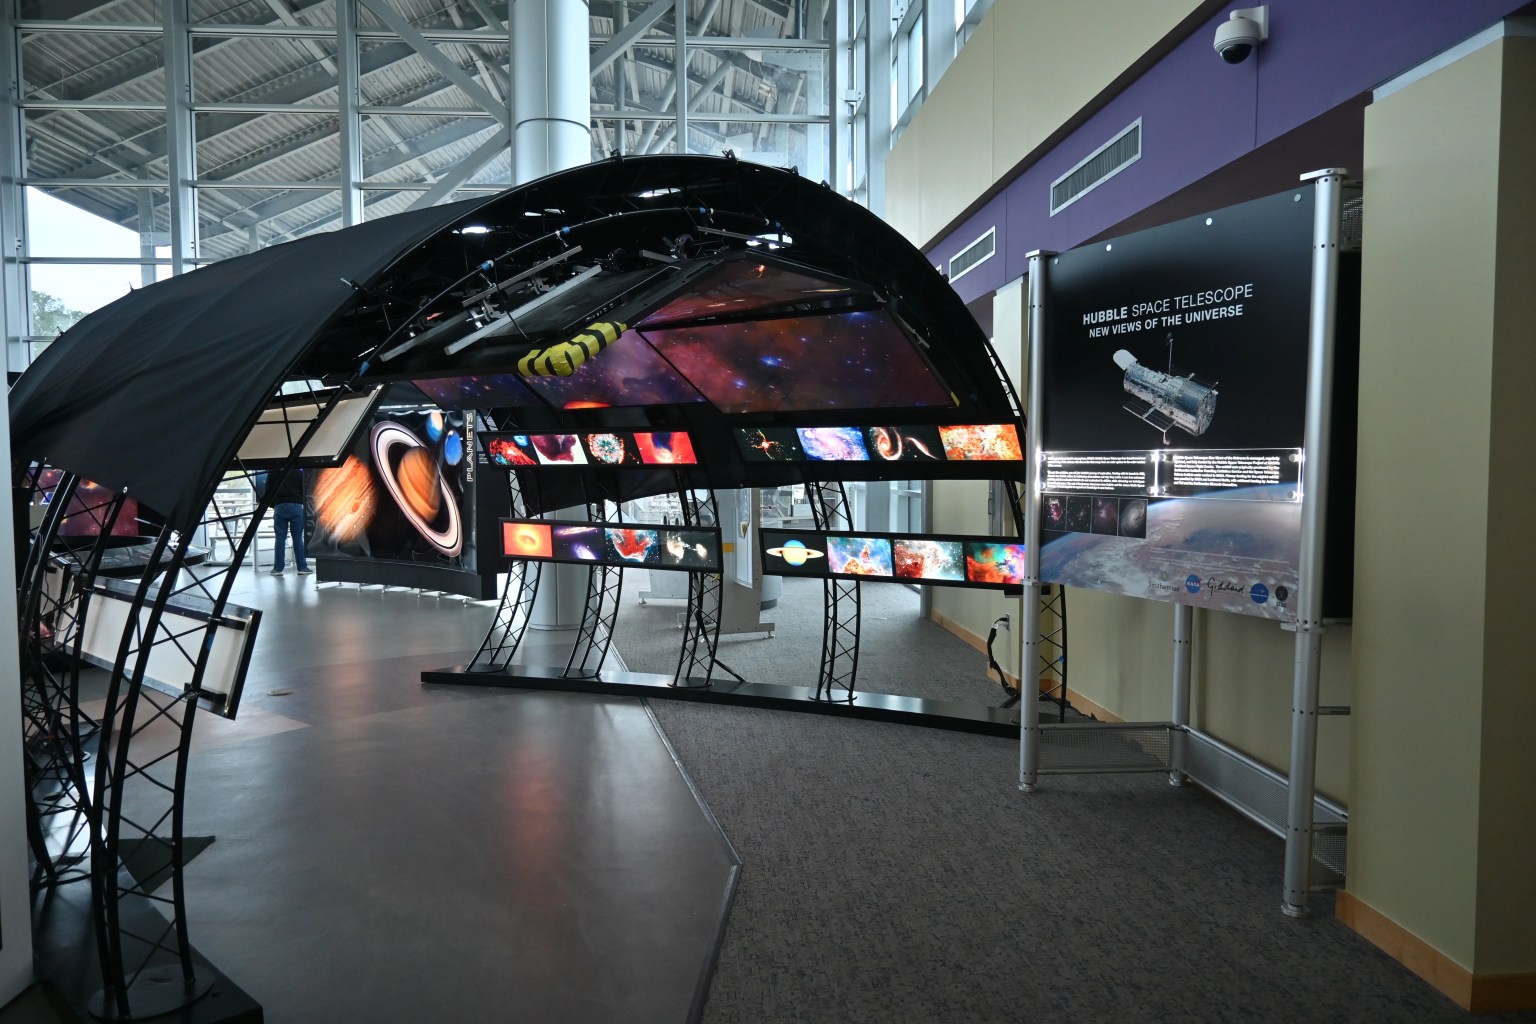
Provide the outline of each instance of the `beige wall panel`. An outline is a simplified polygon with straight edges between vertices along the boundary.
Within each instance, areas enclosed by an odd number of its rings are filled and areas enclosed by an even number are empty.
[[[993,33],[986,31],[985,23],[958,56],[913,119],[913,125],[922,120],[921,191],[920,234],[925,244],[994,183],[993,166]]]
[[[1371,105],[1365,115],[1364,180],[1370,219],[1363,259],[1360,417],[1357,521],[1349,890],[1367,903],[1466,968],[1474,965],[1487,526],[1489,424],[1486,403],[1491,384],[1499,141],[1500,47],[1491,45]],[[1456,416],[1435,415],[1447,395],[1456,395]]]
[[[914,121],[897,141],[887,159],[885,169],[885,191],[883,219],[916,246],[920,247],[928,240],[922,237],[921,214],[921,162],[924,149],[923,140],[923,126]]]
[[[1480,974],[1536,972],[1536,790],[1536,686],[1532,686],[1532,666],[1536,664],[1535,602],[1531,582],[1536,579],[1536,547],[1530,539],[1529,515],[1536,502],[1536,473],[1532,472],[1531,453],[1536,450],[1536,408],[1530,392],[1536,380],[1536,243],[1536,193],[1531,188],[1530,169],[1536,159],[1536,39],[1512,38],[1505,40],[1496,255],[1490,447],[1491,489],[1488,495],[1488,548],[1484,638],[1482,778],[1478,876],[1478,935],[1474,970]]]
[[[991,29],[994,51],[992,180],[997,181],[1200,5],[1189,0],[1093,0],[1075,3],[1058,0],[998,0],[982,27]]]

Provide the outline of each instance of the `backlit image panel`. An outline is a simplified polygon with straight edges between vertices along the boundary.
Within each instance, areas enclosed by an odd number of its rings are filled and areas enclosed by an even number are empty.
[[[738,260],[725,263],[695,280],[686,294],[673,299],[642,322],[642,327],[660,323],[742,314],[754,310],[851,294],[851,290],[843,285],[786,269],[777,265],[753,260]]]
[[[590,525],[555,524],[552,533],[553,557],[560,561],[598,563],[603,561],[606,550],[602,527]]]
[[[635,447],[633,436],[622,433],[611,433],[596,432],[581,435],[581,439],[588,454],[590,463],[594,465],[637,465],[641,463],[641,458]]]
[[[761,428],[736,428],[735,434],[744,459],[751,462],[796,462],[805,458],[796,429],[788,427],[765,427]]]
[[[709,570],[718,570],[720,566],[720,545],[717,532],[710,530],[665,529],[658,531],[660,539],[657,567],[662,568]]]
[[[776,575],[822,576],[827,572],[827,555],[825,538],[822,534],[768,529],[760,531],[763,572]]]
[[[966,580],[966,564],[961,541],[898,538],[893,541],[894,570],[896,578],[917,581],[939,581],[962,582]]]
[[[850,461],[869,461],[869,455],[861,428],[853,427],[804,427],[796,429],[805,458],[811,461],[845,462]]]
[[[722,412],[735,413],[953,406],[952,397],[899,326],[882,311],[870,311],[646,331],[646,339]]]
[[[503,554],[511,558],[548,560],[553,557],[551,526],[545,523],[503,522]]]
[[[864,428],[864,435],[869,456],[872,461],[944,461],[944,452],[938,428],[930,426],[878,426]]]
[[[493,463],[506,467],[517,467],[536,466],[540,463],[529,434],[509,434],[505,435],[485,435],[484,445],[487,456]]]
[[[531,376],[524,378],[531,389],[557,408],[571,409],[657,405],[700,402],[705,400],[634,331],[629,331],[581,365],[569,376]]]
[[[606,528],[604,532],[606,545],[607,563],[617,565],[651,565],[660,563],[660,538],[657,529]]]
[[[965,542],[966,579],[972,583],[993,584],[1023,584],[1025,571],[1025,546],[1021,543]]]
[[[580,444],[578,436],[573,434],[533,434],[531,438],[532,446],[541,465],[587,465],[586,455]]]
[[[849,575],[875,577],[893,577],[893,563],[892,544],[889,539],[863,536],[831,535],[827,537],[827,550],[828,572],[837,575]]]
[[[952,461],[1022,461],[1023,455],[1018,432],[1014,424],[992,424],[988,425],[966,425],[942,426],[938,428],[946,458]]]
[[[465,376],[414,380],[415,386],[437,405],[446,410],[485,409],[543,405],[520,378],[511,374],[494,375]]]
[[[637,433],[634,439],[641,463],[648,465],[692,465],[698,463],[690,435],[682,431]]]

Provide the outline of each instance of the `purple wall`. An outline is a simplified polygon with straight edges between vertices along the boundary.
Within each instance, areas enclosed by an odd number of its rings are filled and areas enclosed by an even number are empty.
[[[946,266],[948,259],[994,225],[997,229],[998,255],[957,282],[954,288],[968,302],[1027,272],[1025,253],[1038,249],[1065,251],[1330,110],[1494,24],[1525,4],[1512,0],[1270,0],[1270,38],[1243,65],[1227,65],[1212,51],[1211,38],[1227,11],[1200,28],[985,205],[927,250],[931,263]],[[1049,184],[1137,118],[1142,118],[1142,159],[1054,217],[1049,216]],[[1297,175],[1318,168],[1296,167]]]

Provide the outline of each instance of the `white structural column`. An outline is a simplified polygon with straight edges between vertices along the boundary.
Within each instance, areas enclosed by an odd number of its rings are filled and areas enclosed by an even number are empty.
[[[6,365],[11,370],[23,370],[29,361],[24,339],[30,332],[26,272],[21,260],[25,253],[24,196],[20,182],[25,175],[22,119],[20,107],[20,70],[19,33],[15,31],[11,16],[12,4],[0,5],[0,335],[4,340]]]
[[[166,95],[167,139],[167,172],[169,181],[171,270],[174,275],[194,269],[192,262],[196,255],[196,197],[191,183],[196,179],[196,155],[192,106],[192,67],[187,0],[162,0],[162,15]]]
[[[514,183],[521,184],[560,170],[587,163],[591,153],[590,105],[589,8],[585,0],[512,0],[512,34],[514,49],[512,56],[514,151]]]

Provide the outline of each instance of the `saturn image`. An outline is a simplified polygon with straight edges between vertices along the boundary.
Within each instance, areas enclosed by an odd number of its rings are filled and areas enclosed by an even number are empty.
[[[792,539],[787,541],[780,547],[765,549],[768,555],[779,557],[787,564],[794,567],[802,566],[811,559],[822,557],[824,552],[806,547],[802,541]]]
[[[376,472],[395,502],[418,533],[445,557],[457,557],[463,548],[463,529],[456,500],[438,469],[433,454],[413,432],[396,422],[385,420],[372,427],[370,442]],[[441,520],[442,527],[434,525]]]

